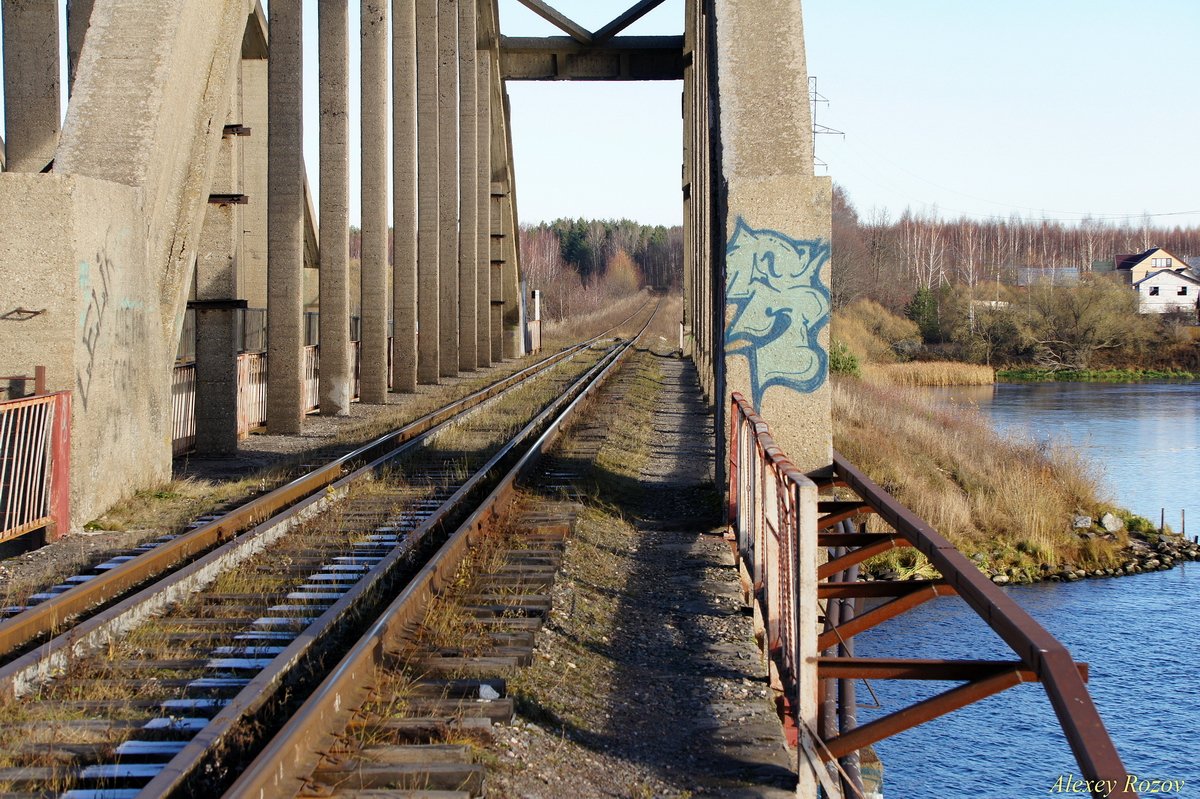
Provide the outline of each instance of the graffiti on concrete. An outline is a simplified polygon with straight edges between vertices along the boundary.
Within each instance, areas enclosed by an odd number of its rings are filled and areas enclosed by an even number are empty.
[[[794,240],[774,230],[754,230],[740,217],[726,250],[726,302],[733,310],[725,330],[726,355],[740,355],[748,358],[753,404],[761,410],[763,397],[769,387],[778,386],[805,393],[816,391],[827,379],[827,352],[818,344],[817,333],[829,321],[830,295],[820,278],[820,271],[830,256],[830,242],[823,240]]]

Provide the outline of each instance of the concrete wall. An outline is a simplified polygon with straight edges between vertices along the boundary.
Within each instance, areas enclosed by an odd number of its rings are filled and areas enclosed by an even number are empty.
[[[72,425],[72,522],[76,525],[95,516],[120,498],[170,476],[170,377],[233,80],[251,7],[246,0],[95,0],[55,161],[55,172],[47,175],[0,175],[0,220],[5,246],[0,252],[0,274],[6,275],[1,314],[15,307],[47,310],[29,321],[0,323],[0,373],[23,373],[37,364],[48,365],[51,388],[75,391]]]

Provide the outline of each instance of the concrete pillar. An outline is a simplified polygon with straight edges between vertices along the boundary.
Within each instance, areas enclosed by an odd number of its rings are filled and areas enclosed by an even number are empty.
[[[438,67],[440,211],[439,271],[440,289],[440,364],[442,376],[455,376],[458,370],[459,329],[458,304],[459,265],[458,256],[459,174],[459,150],[458,31],[458,0],[442,0],[438,4]]]
[[[491,149],[492,123],[491,119],[492,57],[491,51],[484,49],[477,52],[477,98],[478,104],[477,135],[477,238],[477,362],[480,367],[488,367],[492,363],[491,304],[492,291],[491,280]]]
[[[12,172],[40,172],[53,160],[61,122],[59,69],[58,0],[2,0],[4,91],[6,170]]]
[[[267,395],[268,429],[270,433],[291,434],[300,432],[303,415],[304,380],[302,299],[304,244],[304,184],[302,100],[303,50],[303,16],[301,0],[273,0],[269,13],[270,53],[268,64],[268,109],[270,128],[268,151],[268,378]]]
[[[493,149],[493,181],[489,185],[490,204],[489,215],[489,254],[492,296],[491,303],[491,351],[493,363],[503,361],[505,357],[504,338],[504,307],[505,303],[504,260],[503,238],[505,229],[504,199],[506,194],[502,183],[495,180],[496,172],[495,161],[497,154]]]
[[[779,97],[807,98],[808,85],[800,1],[796,0],[760,0],[753,4],[731,0],[715,0],[715,68],[719,102],[720,162],[712,184],[721,187],[719,229],[723,236],[724,283],[718,312],[722,314],[717,386],[719,452],[725,452],[724,417],[730,391],[739,391],[751,400],[771,427],[776,441],[802,472],[825,468],[832,458],[830,396],[828,369],[831,208],[831,181],[813,174],[811,117],[808,102],[777,103]],[[799,708],[802,721],[815,728],[817,691],[815,602],[799,602]],[[802,505],[799,575],[799,597],[815,598],[815,496]],[[815,774],[801,760],[798,795],[816,795]]]
[[[348,180],[349,134],[348,16],[345,2],[319,3],[318,12],[320,146],[319,153],[319,253],[320,269],[319,294],[319,330],[320,348],[319,399],[321,414],[335,416],[349,414],[352,373],[349,337],[349,185]]]
[[[418,381],[423,384],[436,384],[440,378],[440,303],[441,297],[439,259],[440,255],[439,98],[438,30],[439,18],[437,0],[416,0],[417,113],[418,253]]]
[[[458,323],[459,370],[471,371],[477,367],[478,231],[478,194],[473,190],[478,172],[478,112],[476,55],[477,45],[477,3],[468,0],[459,3],[458,27],[459,47],[459,266]]]
[[[696,230],[693,217],[695,205],[693,199],[695,175],[694,163],[695,151],[695,125],[694,102],[696,67],[696,41],[695,34],[696,0],[688,0],[685,4],[685,18],[684,49],[685,61],[682,110],[683,120],[683,213],[682,217],[683,235],[683,295],[681,323],[683,357],[693,354],[690,337],[694,311],[692,306],[693,272],[696,268],[695,248],[696,240]]]
[[[195,301],[190,303],[196,314],[196,453],[203,456],[225,456],[237,454],[238,412],[237,357],[238,353],[237,316],[236,273],[242,231],[240,205],[233,203],[213,204],[206,205],[197,254],[195,281]],[[215,194],[239,194],[241,188],[237,137],[228,135],[223,138],[216,165],[211,191]],[[232,115],[227,122],[238,121]]]
[[[392,11],[393,121],[393,346],[392,391],[414,392],[417,384],[417,144],[417,54],[415,3],[408,1],[394,3]]]
[[[387,0],[361,0],[361,117],[362,129],[361,152],[362,222],[361,284],[362,332],[360,371],[360,402],[380,404],[387,402],[387,327],[390,298],[388,288],[388,190],[387,186],[388,126],[388,23]]]
[[[95,0],[67,0],[66,8],[67,26],[68,70],[68,94],[72,90],[76,72],[90,19],[92,9]]]
[[[253,133],[241,141],[242,176],[244,191],[253,199],[242,208],[243,224],[243,256],[239,265],[238,296],[247,299],[249,309],[264,309],[267,304],[267,279],[268,155],[270,134],[268,122],[268,60],[264,58],[242,59],[241,70],[242,121]]]

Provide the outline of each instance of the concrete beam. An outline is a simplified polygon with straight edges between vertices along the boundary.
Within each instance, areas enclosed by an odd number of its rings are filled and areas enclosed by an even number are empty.
[[[320,129],[319,146],[320,223],[319,250],[320,273],[319,292],[320,365],[318,394],[321,415],[338,416],[348,414],[351,400],[351,372],[349,330],[349,127],[348,16],[346,4],[340,2],[318,4],[319,98]]]
[[[41,172],[54,158],[61,121],[59,78],[58,0],[3,0],[0,6],[3,18],[3,49],[6,170],[13,172]]]
[[[684,72],[683,36],[628,36],[613,38],[598,46],[585,45],[569,37],[502,37],[500,56],[501,76],[506,80],[599,80],[614,81],[681,80]]]
[[[268,428],[271,433],[292,434],[300,432],[303,415],[304,377],[303,353],[304,339],[302,303],[304,251],[305,192],[304,188],[302,90],[303,60],[303,13],[301,0],[274,0],[269,9],[270,57],[268,64],[268,108],[271,130],[268,153],[268,377],[267,396]]]
[[[439,253],[440,309],[440,376],[456,376],[459,366],[459,262],[458,258],[459,172],[458,8],[460,0],[442,0],[438,4],[438,101],[440,200],[439,226],[440,230]]]
[[[460,371],[474,370],[478,364],[477,304],[478,296],[478,227],[479,197],[477,189],[478,169],[478,77],[476,65],[477,21],[477,4],[468,0],[459,4],[458,30],[459,40],[459,238],[458,349]]]
[[[418,316],[419,322],[418,345],[418,381],[423,384],[435,384],[440,378],[440,239],[440,187],[438,7],[437,0],[416,0],[417,129],[418,145],[417,172],[418,194]]]
[[[66,7],[67,29],[68,67],[68,94],[72,89],[86,34],[95,0],[67,0]]]
[[[362,239],[361,282],[362,334],[360,362],[360,402],[382,404],[387,402],[387,332],[390,297],[389,291],[387,158],[388,154],[388,68],[387,57],[389,30],[387,0],[361,0],[361,99]]]
[[[417,104],[417,35],[415,3],[395,3],[392,10],[393,126],[393,348],[392,391],[414,392],[417,384],[417,215],[418,133]]]

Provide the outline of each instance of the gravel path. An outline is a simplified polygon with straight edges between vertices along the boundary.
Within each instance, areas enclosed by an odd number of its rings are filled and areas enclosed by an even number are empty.
[[[658,374],[658,406],[620,408],[620,417],[639,430],[645,458],[634,481],[610,474],[600,480],[600,493],[582,514],[555,592],[551,621],[540,638],[534,664],[517,681],[519,724],[500,732],[494,752],[501,767],[489,775],[489,797],[794,797],[794,759],[787,753],[749,618],[743,611],[733,559],[721,533],[718,499],[712,485],[711,416],[703,403],[691,363],[642,354],[642,372]],[[634,452],[636,448],[613,429],[607,446]]]

